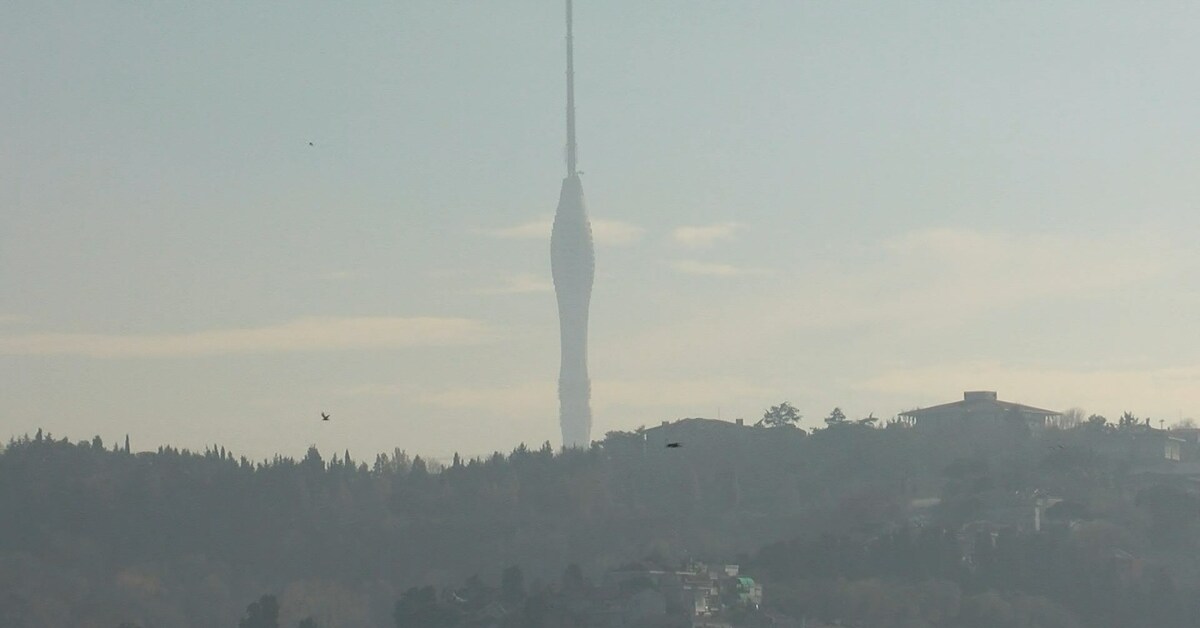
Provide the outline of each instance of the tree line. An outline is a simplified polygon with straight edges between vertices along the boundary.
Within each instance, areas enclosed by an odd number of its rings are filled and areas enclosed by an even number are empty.
[[[283,625],[335,619],[342,626],[393,626],[396,603],[412,588],[444,591],[479,573],[498,577],[505,566],[519,566],[531,583],[554,582],[570,563],[595,576],[637,557],[699,558],[748,564],[753,556],[784,599],[813,600],[878,590],[903,598],[900,588],[931,582],[951,583],[966,598],[996,592],[1052,601],[1082,621],[1096,600],[1144,599],[1138,587],[1169,582],[1173,591],[1195,592],[1198,502],[1190,487],[1138,476],[1128,460],[1105,453],[1095,440],[1146,428],[1144,423],[1104,427],[1085,420],[1079,427],[998,443],[964,431],[941,434],[831,411],[824,428],[809,432],[796,428],[787,404],[780,404],[757,427],[699,420],[609,434],[586,450],[555,451],[547,444],[437,465],[399,449],[360,461],[345,451],[328,457],[313,447],[302,457],[250,461],[217,444],[196,452],[164,446],[152,452],[132,452],[126,442],[106,446],[99,437],[75,442],[40,432],[11,440],[0,454],[0,626],[233,626],[265,591],[275,596]],[[1115,596],[1104,583],[1081,585],[1095,597],[1065,592],[1033,577],[1020,589],[1007,574],[1042,573],[1042,562],[978,564],[970,576],[930,563],[941,547],[909,529],[933,554],[911,559],[922,571],[897,573],[877,552],[864,559],[861,550],[830,554],[845,572],[773,565],[761,548],[799,537],[803,552],[774,547],[804,565],[830,534],[847,548],[879,543],[912,520],[914,499],[937,498],[922,524],[954,531],[1021,506],[1039,492],[1062,500],[1046,516],[1067,527],[1053,550],[1075,561],[1077,547],[1105,547],[1107,562],[1126,555],[1143,565],[1137,580]],[[1100,572],[1059,573],[1053,582],[1074,581]],[[666,436],[683,447],[665,449]]]

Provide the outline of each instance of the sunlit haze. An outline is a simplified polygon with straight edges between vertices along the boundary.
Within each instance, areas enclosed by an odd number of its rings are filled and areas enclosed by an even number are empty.
[[[1076,406],[1114,418],[1126,410],[1169,423],[1200,414],[1200,270],[1193,237],[1200,225],[1200,86],[1180,69],[1200,55],[1200,4],[1018,3],[579,0],[574,8],[579,161],[596,248],[589,345],[593,436],[688,417],[758,420],[766,407],[790,400],[813,426],[836,405],[852,417],[883,416],[961,398],[963,390],[996,390],[1000,398],[1055,410]],[[360,460],[395,447],[438,457],[560,442],[558,407],[559,329],[550,266],[550,228],[565,170],[564,32],[559,2],[5,3],[0,8],[0,119],[0,411],[4,437],[46,429],[57,437],[131,439],[133,448],[222,446],[252,458],[349,449]]]

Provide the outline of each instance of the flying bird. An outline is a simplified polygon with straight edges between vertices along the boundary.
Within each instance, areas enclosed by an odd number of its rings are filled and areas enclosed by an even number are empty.
[[[667,449],[668,448],[678,448],[682,447],[681,443],[677,442],[671,442],[666,444]]]
[[[321,415],[323,421],[328,421],[330,420],[330,416],[322,411]]]
[[[310,141],[309,143],[308,141],[308,145],[310,146],[314,146],[314,143]]]

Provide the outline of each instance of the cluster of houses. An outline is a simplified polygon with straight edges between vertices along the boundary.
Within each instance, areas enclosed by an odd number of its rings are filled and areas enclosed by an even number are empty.
[[[633,563],[606,573],[600,583],[553,594],[546,600],[549,612],[577,628],[643,628],[649,626],[679,628],[732,628],[730,615],[742,611],[757,611],[762,601],[762,586],[741,572],[738,565],[715,565],[693,562],[674,569],[647,563]],[[511,624],[510,616],[521,609],[496,600],[471,609],[470,593],[465,591],[451,595],[466,620],[465,625],[475,628],[501,628]]]
[[[758,609],[762,601],[762,587],[751,578],[740,574],[739,565],[708,565],[695,562],[681,569],[672,570],[636,563],[606,574],[602,588],[619,600],[632,591],[635,599],[640,598],[640,602],[632,606],[639,611],[649,611],[651,615],[677,615],[687,617],[693,628],[722,628],[731,625],[721,618],[729,611],[735,609]],[[623,620],[633,619],[636,625],[643,617],[623,617]],[[615,608],[630,607],[618,603]],[[627,622],[609,625],[632,625]]]
[[[996,447],[1032,439],[1046,445],[1048,454],[1100,456],[1124,468],[1127,488],[1133,492],[1145,487],[1169,484],[1200,497],[1200,428],[1152,426],[1149,420],[1131,420],[1127,416],[1117,423],[1074,423],[1082,417],[1069,417],[1060,412],[999,399],[996,391],[965,391],[961,400],[899,413],[892,423],[932,434],[963,433]],[[1003,530],[1038,533],[1050,526],[1072,525],[1071,509],[1079,505],[1041,490],[1006,496],[1002,503],[990,504],[985,519],[966,524],[960,534],[964,559],[969,562],[975,541]],[[652,450],[677,440],[691,440],[697,444],[741,442],[753,437],[767,437],[769,430],[754,429],[740,421],[730,422],[701,419],[686,419],[646,430],[643,437]],[[940,502],[938,498],[912,499],[909,505],[909,523],[918,525],[931,519]],[[1128,566],[1129,573],[1137,573],[1139,560],[1129,555],[1117,555],[1113,561]]]
[[[1126,472],[1125,489],[1133,493],[1150,486],[1171,485],[1200,497],[1200,429],[1187,427],[1164,428],[1152,426],[1149,420],[1135,421],[1127,418],[1115,425],[1097,422],[1072,431],[1070,440],[1052,431],[1056,428],[1082,427],[1071,423],[1059,412],[998,400],[995,391],[967,391],[962,400],[900,414],[903,421],[917,429],[955,430],[975,427],[1013,429],[1025,436],[1039,437],[1051,453],[1096,455],[1122,466]],[[1008,531],[1038,533],[1052,526],[1072,528],[1080,524],[1080,505],[1039,490],[1010,496],[1007,504],[990,508],[987,518],[965,524],[957,534],[964,562],[970,565],[981,539],[994,545],[999,534]],[[1143,560],[1123,550],[1114,549],[1111,562],[1116,573],[1124,579],[1135,580],[1141,575]],[[936,498],[913,499],[909,504],[910,524],[928,520],[940,501]]]
[[[1055,441],[1056,427],[1071,427],[1062,413],[999,399],[993,390],[975,390],[964,393],[961,400],[900,413],[893,422],[918,430],[990,433],[989,442],[999,446],[1007,438],[1042,438],[1053,449],[1083,448],[1127,464],[1131,475],[1156,483],[1166,478],[1200,490],[1200,430],[1165,430],[1146,424],[1112,426],[1096,425],[1092,430],[1074,430],[1071,444]],[[573,596],[557,596],[552,603],[577,621],[579,628],[685,627],[692,628],[730,628],[738,611],[757,611],[762,602],[762,586],[739,572],[737,564],[690,563],[676,569],[636,562],[607,573],[601,583]],[[1057,497],[1037,491],[1012,497],[1001,512],[990,513],[989,518],[964,525],[958,535],[964,561],[969,564],[979,542],[994,542],[1003,530],[1040,533],[1047,525],[1068,525],[1057,511],[1071,505]],[[755,429],[740,420],[685,419],[641,431],[640,440],[643,450],[659,450],[683,439],[690,449],[719,444],[723,447],[754,437],[803,437],[803,430],[785,435]],[[484,609],[472,627],[501,627],[508,611],[495,602]],[[910,524],[920,525],[939,505],[936,497],[910,502]],[[1135,575],[1140,569],[1139,559],[1119,552],[1113,559],[1123,571]],[[804,622],[757,613],[771,626],[803,626]]]

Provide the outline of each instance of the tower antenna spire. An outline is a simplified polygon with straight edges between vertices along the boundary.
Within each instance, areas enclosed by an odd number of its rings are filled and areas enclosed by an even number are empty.
[[[577,172],[577,156],[574,87],[573,50],[573,11],[572,0],[566,0],[567,50],[567,164],[568,176],[575,176]]]
[[[576,128],[574,90],[572,0],[566,0],[567,44],[567,176],[563,179],[551,234],[551,269],[559,313],[561,357],[558,387],[560,424],[563,436],[563,445],[568,448],[589,447],[592,418],[590,403],[591,390],[587,367],[587,343],[590,300],[594,277],[594,248],[577,165]]]

